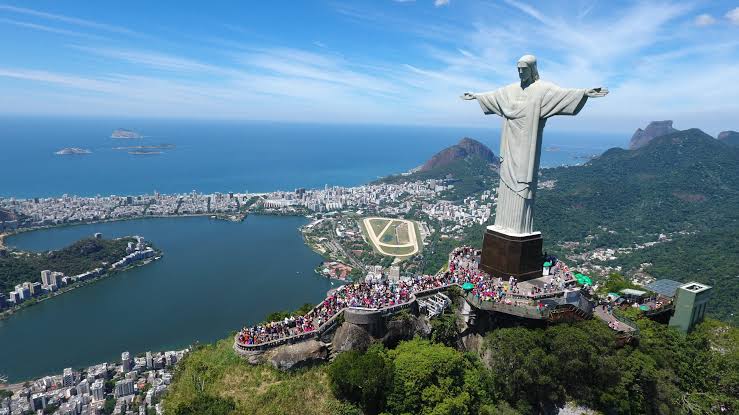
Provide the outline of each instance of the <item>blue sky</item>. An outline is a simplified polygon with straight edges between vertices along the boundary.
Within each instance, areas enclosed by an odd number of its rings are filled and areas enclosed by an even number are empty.
[[[464,91],[488,91],[517,80],[515,61],[526,52],[537,55],[542,78],[569,87],[609,86],[610,96],[591,102],[577,118],[563,117],[550,121],[548,129],[630,131],[654,119],[674,119],[677,128],[699,127],[710,133],[739,128],[739,1],[646,2],[604,1],[526,2],[522,0],[481,1],[441,0],[305,1],[278,2],[50,1],[0,2],[0,115],[236,119],[354,123],[497,126],[499,121],[483,116],[476,105],[457,98]]]

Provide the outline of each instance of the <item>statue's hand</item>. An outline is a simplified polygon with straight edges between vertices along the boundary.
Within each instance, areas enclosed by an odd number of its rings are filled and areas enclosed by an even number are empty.
[[[586,96],[593,98],[602,97],[606,96],[609,92],[608,88],[603,87],[600,87],[596,88],[590,89],[586,92]]]
[[[475,95],[474,94],[469,92],[465,92],[460,98],[464,100],[472,100],[476,99]]]

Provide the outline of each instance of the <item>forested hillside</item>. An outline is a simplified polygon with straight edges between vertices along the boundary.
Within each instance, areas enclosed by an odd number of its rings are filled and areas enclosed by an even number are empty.
[[[26,281],[40,281],[40,271],[45,270],[59,271],[69,275],[76,275],[102,266],[102,262],[113,263],[126,255],[126,249],[128,242],[136,241],[132,238],[109,240],[88,238],[76,242],[70,246],[57,251],[52,251],[45,253],[38,253],[14,251],[5,256],[0,258],[0,292],[6,292],[14,289],[16,284]]]

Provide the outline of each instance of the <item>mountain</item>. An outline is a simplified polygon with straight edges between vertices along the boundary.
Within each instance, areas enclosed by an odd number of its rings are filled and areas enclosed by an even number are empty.
[[[726,131],[720,133],[717,138],[728,145],[735,147],[739,147],[739,132],[730,130]]]
[[[487,146],[471,138],[462,138],[459,143],[442,150],[417,169],[405,174],[389,176],[375,181],[375,183],[400,183],[433,179],[445,179],[454,187],[442,196],[450,200],[460,200],[469,195],[493,188],[497,179],[498,159]]]
[[[436,168],[447,165],[456,161],[476,156],[492,164],[497,165],[499,161],[494,154],[488,147],[476,140],[465,137],[459,141],[456,145],[451,146],[437,153],[430,159],[420,167],[419,171],[423,172],[430,171]]]
[[[546,249],[557,255],[566,253],[561,244],[567,241],[578,242],[580,250],[642,246],[630,254],[618,255],[616,260],[609,261],[608,265],[621,267],[627,275],[637,271],[643,263],[648,263],[646,271],[656,277],[688,282],[692,280],[712,285],[715,289],[708,311],[714,316],[738,326],[739,320],[732,305],[739,296],[739,212],[739,149],[729,146],[698,129],[690,129],[656,137],[644,146],[635,150],[611,149],[585,165],[542,170],[541,180],[551,180],[555,184],[553,189],[540,189],[537,194],[535,226],[545,235]],[[654,245],[660,234],[668,235],[670,241]]]
[[[689,230],[710,229],[723,223],[739,219],[739,211],[735,208],[739,203],[739,150],[730,147],[698,129],[675,132],[655,138],[643,147],[633,150],[613,148],[584,166],[543,169],[541,180],[554,180],[556,184],[553,190],[541,190],[537,195],[537,223],[550,229],[558,239],[576,240],[584,237],[601,225],[618,232],[627,240],[626,234],[653,233]],[[555,221],[568,226],[554,226],[548,221]]]
[[[666,120],[664,121],[653,121],[643,130],[639,127],[630,139],[629,149],[637,149],[644,146],[654,138],[678,131],[672,127],[673,121],[671,120]]]

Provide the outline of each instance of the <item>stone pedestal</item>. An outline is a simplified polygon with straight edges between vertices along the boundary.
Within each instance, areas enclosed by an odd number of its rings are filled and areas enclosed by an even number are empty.
[[[521,235],[511,235],[497,230],[493,227],[487,227],[484,237],[481,264],[481,268],[493,276],[506,278],[512,275],[520,281],[541,277],[543,269],[543,239],[540,233]]]

